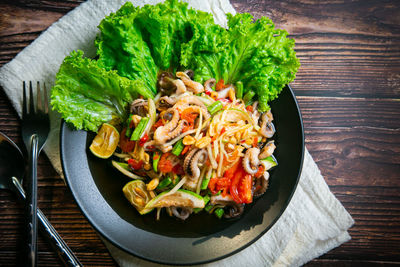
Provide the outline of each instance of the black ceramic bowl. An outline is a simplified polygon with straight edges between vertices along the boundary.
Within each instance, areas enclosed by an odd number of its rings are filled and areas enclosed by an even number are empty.
[[[116,246],[131,254],[147,260],[159,263],[180,265],[187,264],[197,264],[209,262],[224,258],[241,250],[253,243],[270,229],[284,211],[288,204],[295,190],[302,168],[304,145],[303,129],[300,111],[294,95],[290,87],[286,85],[278,99],[271,103],[276,131],[275,140],[277,147],[274,153],[279,164],[271,173],[270,186],[265,194],[251,204],[246,206],[244,214],[237,220],[219,220],[215,216],[204,213],[192,215],[185,221],[180,221],[163,214],[160,221],[156,221],[154,213],[142,216],[131,206],[122,193],[122,188],[130,179],[122,175],[110,166],[110,161],[96,158],[89,152],[88,148],[95,134],[71,129],[66,123],[62,123],[61,130],[61,156],[63,169],[67,183],[75,199],[83,213],[98,232]]]

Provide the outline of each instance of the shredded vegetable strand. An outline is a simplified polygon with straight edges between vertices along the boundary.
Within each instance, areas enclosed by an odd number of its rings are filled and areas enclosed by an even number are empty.
[[[201,109],[199,109],[199,125],[196,132],[195,137],[196,141],[199,137],[200,131],[202,127],[202,123],[203,117]]]
[[[212,151],[211,144],[210,143],[207,147],[207,150],[210,161],[213,169],[216,169],[218,167],[218,163],[216,161]]]
[[[204,166],[201,171],[200,176],[198,180],[197,186],[196,189],[196,193],[199,194],[200,194],[201,186],[202,182],[204,178],[205,173],[207,169],[207,168],[208,167]]]
[[[187,135],[191,134],[195,132],[194,128],[193,130],[190,130],[183,133],[177,137],[173,139],[167,143],[164,144],[163,147],[167,147],[172,145],[178,141],[182,138],[186,136]]]
[[[117,162],[113,161],[112,160],[112,165],[118,170],[125,175],[133,179],[145,180],[145,178],[137,175],[127,170],[120,166]]]
[[[119,158],[126,158],[131,156],[129,154],[119,153],[115,152],[113,155]]]

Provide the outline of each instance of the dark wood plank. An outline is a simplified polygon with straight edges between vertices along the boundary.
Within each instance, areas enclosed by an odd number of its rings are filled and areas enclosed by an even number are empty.
[[[249,12],[256,17],[267,16],[273,20],[277,27],[285,29],[296,39],[296,50],[302,65],[293,84],[297,95],[330,96],[383,97],[387,98],[398,97],[400,90],[400,7],[397,1],[369,1],[358,0],[354,1],[275,1],[271,0],[261,1],[247,1],[233,0],[232,3],[238,12]]]

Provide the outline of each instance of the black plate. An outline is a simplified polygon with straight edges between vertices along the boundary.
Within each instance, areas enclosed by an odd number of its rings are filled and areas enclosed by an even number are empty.
[[[63,169],[67,183],[75,199],[83,213],[98,232],[116,246],[134,255],[147,260],[159,263],[180,265],[185,264],[198,264],[218,260],[233,254],[245,248],[254,242],[270,229],[286,208],[295,190],[302,168],[304,145],[303,127],[299,108],[291,88],[287,86],[283,90],[278,99],[271,103],[276,131],[275,141],[277,145],[275,155],[280,164],[271,172],[270,187],[264,195],[246,207],[245,211],[241,218],[236,220],[219,220],[214,216],[203,213],[190,216],[188,220],[182,222],[163,214],[161,221],[156,221],[154,213],[144,216],[140,216],[124,197],[121,188],[131,179],[124,177],[111,167],[109,160],[102,160],[93,156],[88,149],[95,134],[73,130],[65,123],[61,125],[61,156]]]

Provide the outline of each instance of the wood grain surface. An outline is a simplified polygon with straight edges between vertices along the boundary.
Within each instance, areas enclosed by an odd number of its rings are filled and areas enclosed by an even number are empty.
[[[307,0],[294,1],[231,0],[237,12],[249,12],[256,17],[268,16],[281,28],[286,29],[296,41],[296,50],[302,65],[292,86],[297,96],[303,116],[307,147],[317,163],[332,191],[355,219],[355,225],[349,230],[352,240],[307,264],[311,266],[353,266],[400,265],[400,1],[359,0],[347,1],[337,0],[329,1]],[[39,206],[53,225],[85,265],[110,266],[116,265],[98,236],[81,213],[65,184],[51,166],[46,156],[41,154],[39,164]],[[73,0],[62,1],[4,0],[0,2],[0,66],[10,61],[55,21],[82,2]],[[20,233],[23,221],[23,209],[12,194],[6,191],[0,191],[0,266],[15,266],[21,239]],[[0,130],[21,145],[19,120],[2,89],[0,95]],[[39,266],[61,266],[59,261],[49,245],[39,238]]]

